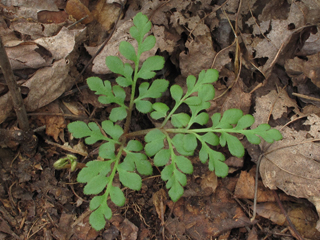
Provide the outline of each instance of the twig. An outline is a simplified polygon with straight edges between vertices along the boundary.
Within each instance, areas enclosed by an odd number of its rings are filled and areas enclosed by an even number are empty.
[[[320,102],[320,99],[318,98],[312,97],[305,95],[297,93],[292,93],[292,95],[297,96],[297,97],[306,99],[314,101]]]
[[[284,214],[284,215],[290,226],[292,230],[295,234],[296,235],[295,237],[300,240],[304,240],[304,239],[296,229],[292,222],[287,213],[283,207],[283,206],[276,191],[273,191],[274,196],[281,210],[282,214]]]
[[[82,156],[87,157],[88,154],[84,152],[73,149],[70,147],[62,145],[52,142],[48,140],[45,140],[46,143],[60,148],[66,151],[78,154]]]
[[[257,199],[258,183],[259,169],[262,157],[263,157],[263,155],[262,153],[259,157],[258,161],[257,162],[256,168],[255,181],[254,192],[254,196],[253,211],[252,216],[250,220],[252,223],[255,220],[256,214]]]
[[[37,146],[38,141],[37,136],[33,135],[33,131],[30,129],[26,110],[23,101],[21,94],[20,89],[14,77],[12,69],[6,52],[2,40],[0,36],[0,66],[8,87],[11,97],[14,109],[16,113],[18,122],[20,127],[22,131],[21,136],[25,139],[21,144],[21,150],[26,157],[31,157],[35,154],[35,150]]]
[[[19,126],[22,130],[26,132],[30,130],[26,111],[20,91],[20,89],[14,77],[12,69],[6,52],[2,41],[2,38],[0,36],[0,66],[8,87],[12,100],[14,109],[16,113],[19,125]]]
[[[66,28],[69,29],[70,29],[77,24],[80,23],[80,22],[88,17],[88,15],[85,16],[72,24],[71,25]]]

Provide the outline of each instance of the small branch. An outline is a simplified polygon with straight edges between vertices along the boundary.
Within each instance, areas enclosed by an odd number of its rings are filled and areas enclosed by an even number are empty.
[[[1,38],[0,36],[0,66],[8,87],[13,103],[14,109],[16,113],[19,125],[19,126],[22,130],[27,132],[29,129],[29,125],[26,111],[20,91],[20,89],[16,81],[15,80],[11,66],[6,52]]]
[[[20,89],[14,77],[12,69],[6,52],[2,40],[0,36],[0,66],[5,79],[12,99],[14,110],[15,110],[19,126],[22,131],[17,133],[16,137],[24,139],[21,143],[21,147],[20,149],[23,155],[30,158],[35,154],[38,141],[37,136],[33,135],[33,131],[30,129],[26,110],[23,101],[21,94]]]
[[[304,240],[304,239],[296,229],[294,225],[290,219],[282,204],[276,191],[273,190],[273,193],[276,200],[280,209],[281,209],[282,214],[284,215],[289,225],[296,236],[295,237],[299,240]]]

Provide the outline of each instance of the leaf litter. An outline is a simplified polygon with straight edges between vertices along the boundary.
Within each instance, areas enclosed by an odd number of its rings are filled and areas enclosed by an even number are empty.
[[[210,115],[234,107],[240,108],[246,113],[254,113],[256,124],[267,122],[281,130],[285,139],[269,147],[263,142],[258,149],[248,149],[249,156],[239,159],[229,158],[229,165],[236,167],[233,174],[224,179],[218,179],[194,158],[195,169],[193,175],[189,176],[184,197],[174,205],[163,194],[163,186],[156,178],[144,179],[141,192],[127,192],[128,200],[124,209],[112,208],[116,215],[109,222],[104,231],[96,232],[90,227],[86,213],[88,203],[78,185],[73,185],[76,175],[67,171],[53,171],[53,162],[68,153],[62,146],[82,145],[82,142],[74,142],[64,126],[71,121],[67,115],[89,118],[88,113],[99,121],[106,119],[114,106],[97,104],[97,97],[88,90],[83,90],[83,94],[62,97],[63,102],[76,102],[72,105],[62,104],[60,96],[84,80],[78,74],[96,52],[112,29],[120,11],[120,6],[112,1],[69,1],[67,1],[90,15],[89,20],[70,29],[65,27],[84,16],[70,10],[65,1],[34,1],[30,4],[24,1],[2,1],[0,6],[4,14],[0,31],[15,74],[20,83],[29,90],[24,99],[27,110],[34,113],[31,119],[34,128],[46,125],[47,131],[39,134],[45,141],[52,139],[59,144],[42,144],[34,158],[25,161],[13,158],[18,147],[1,150],[2,170],[0,177],[1,223],[0,238],[6,239],[22,237],[29,239],[51,238],[66,239],[96,239],[99,235],[103,239],[136,239],[165,237],[169,239],[203,239],[220,236],[227,239],[253,237],[262,238],[270,234],[257,226],[257,221],[267,224],[275,239],[281,239],[278,227],[286,224],[270,191],[281,189],[280,198],[295,227],[305,238],[318,239],[320,227],[316,213],[309,202],[313,204],[320,216],[319,175],[319,102],[319,35],[316,24],[320,21],[318,14],[320,7],[319,1],[269,1],[227,0],[217,4],[210,1],[173,0],[169,1],[128,1],[123,16],[111,38],[86,72],[84,78],[97,75],[109,79],[110,73],[105,64],[105,56],[117,55],[120,42],[129,38],[128,31],[132,24],[131,18],[140,11],[148,15],[152,22],[157,44],[150,55],[161,54],[167,60],[164,74],[172,84],[182,81],[189,74],[197,75],[202,69],[218,68],[221,76],[215,86],[217,99],[211,102]],[[263,156],[261,160],[257,213],[261,216],[251,223],[251,205],[254,181],[249,155],[255,163],[262,149]],[[0,120],[3,128],[10,128],[14,122],[9,117],[13,116],[9,93],[4,93],[0,98]],[[146,121],[136,116],[137,123],[133,125],[139,130]],[[45,108],[51,108],[50,114],[37,117],[36,113],[46,113]],[[159,191],[162,197],[156,201],[151,197]],[[294,219],[309,219],[305,226]],[[291,232],[286,232],[287,236],[298,238],[289,226]],[[95,156],[95,144],[88,154]],[[78,103],[80,111],[71,108]],[[272,220],[273,224],[262,218]]]

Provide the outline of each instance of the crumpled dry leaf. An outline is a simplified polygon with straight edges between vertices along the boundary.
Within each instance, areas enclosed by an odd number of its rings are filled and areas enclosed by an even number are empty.
[[[222,113],[231,108],[236,108],[240,109],[245,113],[243,114],[248,114],[251,106],[251,94],[244,91],[245,87],[244,83],[243,83],[242,79],[238,79],[238,80],[232,87],[225,100],[221,109]]]
[[[300,9],[297,5],[292,3],[289,7],[284,3],[279,5],[280,1],[270,1],[264,9],[261,15],[259,17],[261,28],[259,24],[258,30],[257,28],[255,19],[249,19],[246,23],[250,26],[255,27],[255,32],[257,35],[260,30],[260,34],[252,39],[250,43],[246,41],[246,45],[251,45],[248,49],[252,48],[255,54],[254,59],[265,59],[266,61],[263,65],[258,68],[263,72],[267,72],[275,64],[275,60],[277,56],[279,50],[283,48],[290,38],[294,32],[294,31],[288,29],[288,24],[295,24],[296,29],[304,25],[304,14],[300,10]],[[275,17],[275,11],[270,9],[277,9],[279,16]],[[261,38],[262,34],[268,38]],[[286,14],[287,12],[287,19],[283,19]]]
[[[268,119],[270,112],[270,110],[272,110],[271,114],[274,120],[281,118],[283,114],[287,112],[291,107],[293,109],[292,110],[297,116],[302,115],[297,104],[294,100],[290,98],[285,90],[280,90],[282,91],[278,94],[275,90],[271,90],[270,93],[264,96],[257,98],[256,99],[256,104],[255,108],[256,112],[252,115],[255,117],[255,121],[251,128],[255,128],[260,124],[265,123],[269,120]]]
[[[37,17],[39,22],[41,23],[54,24],[63,23],[67,21],[68,16],[66,12],[64,11],[47,11],[46,10],[38,12]]]
[[[299,198],[306,198],[315,204],[315,205],[320,216],[320,177],[320,143],[313,141],[320,138],[320,119],[316,114],[311,114],[303,124],[310,127],[310,131],[302,130],[298,131],[289,127],[284,127],[281,131],[283,139],[267,148],[267,152],[261,160],[260,168],[260,172],[264,185],[272,189],[281,189],[287,194]],[[273,119],[278,119],[291,108],[295,114],[291,118],[292,121],[297,117],[302,115],[299,110],[295,102],[290,98],[283,89],[277,98],[276,92],[272,91],[267,95],[257,99],[255,118],[256,118],[255,127],[260,124],[266,122],[269,114],[270,109],[273,109],[272,114]],[[318,222],[317,229],[320,230],[320,222]]]
[[[35,20],[37,19],[37,13],[40,11],[46,10],[51,11],[59,11],[59,9],[57,5],[51,0],[34,0],[30,1],[20,0],[10,1],[2,0],[1,3],[6,6],[10,7],[14,6],[14,8],[10,8],[11,12],[10,11],[10,16],[14,17],[23,18],[31,18]]]
[[[44,48],[48,48],[53,56],[56,60],[52,65],[52,67],[45,67],[40,69],[28,80],[22,85],[26,87],[30,90],[27,97],[24,100],[25,106],[27,111],[33,111],[50,103],[62,95],[66,91],[70,89],[74,85],[75,81],[74,77],[72,76],[74,69],[71,65],[74,60],[75,56],[74,52],[76,44],[82,41],[85,32],[83,29],[77,30],[70,30],[63,28],[57,36],[35,40],[39,45],[43,44]],[[9,97],[9,93],[8,93],[0,97],[0,122],[3,122],[8,116],[12,108],[12,102],[7,100],[11,98]]]
[[[69,227],[71,224],[74,216],[72,215],[74,214],[70,214],[63,212],[60,218],[58,227],[53,229],[53,231],[52,231],[55,238],[62,239],[69,239],[73,234],[72,228],[70,232],[70,227]]]
[[[300,52],[301,55],[311,55],[315,54],[320,51],[320,34],[319,30],[316,34],[312,34],[306,41]]]
[[[174,47],[175,48],[180,37],[177,33],[168,31],[164,26],[160,26],[154,25],[153,27],[153,31],[155,38],[156,36],[156,41],[158,44],[158,46],[161,51],[162,52],[166,51],[170,54],[174,51]]]
[[[298,232],[305,238],[309,239],[313,239],[315,240],[320,238],[320,234],[315,228],[318,217],[312,208],[299,204],[299,205],[288,202],[283,204],[288,216]],[[257,205],[257,213],[261,216],[269,219],[278,225],[282,225],[289,226],[288,221],[287,223],[286,218],[281,211],[280,207],[275,203],[262,203]]]
[[[287,127],[282,130],[283,139],[275,144],[270,146],[267,153],[261,162],[260,169],[261,176],[265,185],[272,189],[280,188],[289,195],[302,198],[309,198],[315,196],[320,196],[319,190],[320,188],[320,149],[320,144],[316,142],[313,142],[313,139],[319,139],[319,124],[311,125],[311,131],[296,131]],[[319,123],[320,118],[316,117]],[[316,114],[311,117],[315,118]]]
[[[104,0],[99,0],[94,10],[93,11],[93,15],[102,26],[105,31],[109,31],[112,27],[114,23],[115,23],[117,19],[121,9],[120,9],[119,5],[106,3],[106,1]]]
[[[211,34],[208,26],[202,22],[199,16],[190,17],[186,18],[180,12],[175,12],[171,17],[171,21],[176,29],[180,26],[182,33],[185,29],[184,28],[185,24],[194,37],[194,38],[189,37],[187,42],[184,44],[188,51],[181,52],[179,58],[179,64],[181,71],[181,76],[186,77],[189,75],[193,75],[197,76],[201,70],[211,68],[212,63],[216,53],[213,47]]]
[[[56,142],[58,142],[58,138],[60,133],[63,132],[66,127],[66,123],[64,117],[59,115],[53,116],[49,114],[45,116],[41,115],[36,118],[41,122],[41,125],[46,125],[46,134],[49,136],[53,137]],[[62,113],[62,112],[59,106],[59,103],[55,101],[49,104],[42,109],[39,109],[40,112],[53,113]]]
[[[166,192],[163,188],[153,194],[152,198],[153,204],[155,207],[157,213],[160,220],[162,220],[164,219],[164,215],[166,208],[165,201],[167,200],[167,196]]]
[[[212,40],[209,31],[206,35],[198,36],[193,40],[186,42],[186,48],[188,49],[188,53],[182,52],[180,55],[180,63],[181,75],[185,77],[189,75],[193,75],[197,76],[201,70],[210,68],[213,60],[216,53],[212,46]]]
[[[235,190],[234,195],[236,198],[247,199],[254,199],[255,184],[255,180],[256,168],[251,168],[250,172],[242,171],[238,180],[237,183]],[[272,190],[269,189],[264,186],[261,180],[259,180],[258,183],[257,202],[274,202],[275,200]],[[284,200],[288,201],[291,199],[286,194],[282,194],[279,196],[282,201]]]
[[[52,57],[50,53],[36,44],[31,42],[30,43],[26,42],[28,43],[22,43],[16,46],[12,47],[6,48],[6,50],[12,69],[12,70],[25,69],[29,68],[38,69],[38,68],[51,66],[52,62]]]
[[[89,216],[87,216],[79,223],[73,227],[74,236],[79,240],[93,240],[97,238],[99,234],[99,232],[98,232],[92,228],[89,222]],[[83,215],[88,213],[84,211]],[[82,216],[81,214],[80,218]]]
[[[75,81],[69,74],[70,64],[66,63],[66,60],[62,59],[54,63],[52,67],[43,68],[37,71],[33,77],[31,77],[26,83],[22,84],[30,89],[28,96],[24,100],[25,106],[27,111],[33,111],[52,102],[60,96],[66,91],[70,89],[73,85]]]
[[[75,81],[72,77],[68,75],[70,67],[64,59],[54,63],[52,67],[46,67],[39,70],[26,83],[22,84],[30,89],[28,96],[24,100],[25,106],[27,111],[33,111],[39,108],[48,104],[56,99],[63,93],[71,88]],[[0,118],[0,122],[3,122],[5,120],[12,109],[12,102],[7,100],[11,98],[9,96],[9,92],[3,96],[0,97],[0,112],[2,113]]]
[[[66,108],[63,108],[68,110],[66,111],[70,111],[73,115],[79,116],[86,117],[88,116],[86,110],[83,105],[82,105],[77,101],[69,100],[71,101],[62,101],[63,106]]]
[[[320,84],[320,52],[315,54],[307,57],[307,61],[296,57],[293,59],[288,59],[285,64],[285,68],[287,73],[291,78],[293,85],[297,87],[297,92],[301,94],[305,95],[309,97],[320,98],[319,92]],[[319,101],[315,101],[310,99],[305,98],[301,98],[301,101],[308,103],[311,103],[317,106],[320,106]]]
[[[308,56],[307,60],[304,60],[300,58],[296,57],[293,59],[288,59],[285,64],[285,67],[286,71],[289,75],[293,81],[293,85],[295,86],[299,85],[299,80],[302,81],[299,79],[303,79],[306,77],[310,78],[313,83],[319,88],[320,86],[320,54],[319,52],[313,55],[309,56]]]
[[[31,39],[39,39],[37,38],[52,36],[58,33],[59,31],[65,23],[53,24],[49,24],[37,22],[28,22],[28,21],[24,19],[20,19],[15,22],[11,23],[10,28],[11,29],[19,33],[23,36],[29,37],[29,35]]]
[[[65,9],[67,13],[73,17],[74,19],[79,20],[87,16],[88,17],[81,21],[81,23],[86,24],[87,24],[93,21],[94,19],[93,15],[92,14],[86,6],[79,0],[68,0],[67,4]]]
[[[216,191],[216,190],[218,186],[218,178],[215,174],[215,173],[206,169],[201,165],[196,164],[195,166],[194,164],[194,170],[192,178],[192,180],[188,181],[188,183],[184,190],[183,197],[187,198],[194,197],[205,197],[209,196]]]
[[[2,123],[10,114],[12,110],[13,106],[12,99],[10,95],[9,94],[5,94],[5,95],[0,97],[0,123]]]
[[[126,240],[136,240],[138,236],[138,230],[139,230],[137,226],[135,225],[130,221],[126,218],[125,218],[118,228],[121,233],[121,239]]]
[[[38,44],[48,50],[52,55],[55,60],[56,61],[64,58],[66,59],[74,50],[76,43],[83,39],[85,33],[85,29],[72,30],[66,29],[68,28],[63,27],[57,35],[50,37],[43,38],[37,39],[34,42]]]

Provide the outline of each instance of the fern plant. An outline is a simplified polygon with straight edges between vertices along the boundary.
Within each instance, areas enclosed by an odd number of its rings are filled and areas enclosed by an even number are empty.
[[[209,170],[214,171],[217,176],[224,177],[228,175],[228,166],[224,163],[225,157],[221,152],[214,150],[215,145],[227,146],[231,154],[237,157],[242,157],[245,151],[243,146],[237,137],[231,134],[243,134],[252,144],[260,144],[260,137],[269,143],[282,138],[280,131],[270,128],[269,124],[262,124],[254,129],[246,129],[254,123],[254,117],[250,114],[244,115],[240,109],[229,109],[222,114],[216,113],[209,117],[205,110],[210,107],[209,101],[215,97],[215,90],[212,84],[218,79],[218,70],[211,69],[201,71],[197,79],[194,75],[186,78],[187,89],[186,93],[179,85],[170,86],[170,94],[175,103],[172,109],[162,102],[150,101],[153,99],[161,97],[163,92],[168,91],[169,81],[162,79],[157,79],[150,82],[146,81],[155,77],[155,71],[163,69],[164,63],[164,58],[160,56],[152,56],[146,59],[139,69],[139,62],[141,54],[152,49],[156,41],[153,35],[147,36],[151,28],[151,23],[145,15],[138,13],[133,20],[134,25],[130,30],[131,36],[138,42],[137,50],[128,42],[121,42],[119,48],[120,53],[127,59],[133,62],[134,68],[129,64],[122,62],[119,57],[111,56],[106,57],[106,64],[111,71],[119,75],[116,79],[116,85],[112,85],[110,81],[104,81],[97,77],[91,77],[87,79],[88,87],[99,96],[98,100],[105,105],[113,103],[118,106],[113,108],[109,116],[109,120],[103,121],[99,127],[94,121],[87,124],[80,121],[73,122],[68,125],[68,129],[75,138],[85,138],[85,144],[93,144],[101,140],[99,155],[104,161],[97,160],[91,161],[78,173],[77,182],[85,183],[84,194],[95,195],[90,202],[91,214],[89,220],[93,228],[97,230],[104,228],[107,219],[111,219],[112,213],[107,201],[109,199],[118,206],[123,206],[125,202],[125,196],[119,187],[112,184],[117,174],[122,185],[133,190],[140,190],[142,183],[141,175],[152,175],[152,165],[147,157],[153,157],[153,165],[162,167],[161,178],[165,181],[169,196],[173,201],[177,201],[183,194],[187,179],[186,174],[192,174],[193,170],[192,162],[187,158],[194,155],[195,148],[200,147],[199,158],[201,162],[208,165]],[[161,127],[133,132],[129,132],[132,112],[134,108],[156,120],[163,120]],[[190,108],[190,114],[184,113],[175,113],[179,106],[184,103]],[[131,92],[129,105],[125,105],[126,93],[125,88],[131,88]],[[144,144],[134,138],[138,136],[144,136]],[[116,122],[125,119],[124,127],[119,126]],[[137,79],[147,80],[137,86]],[[195,124],[202,125],[202,128],[191,128]],[[169,121],[174,128],[167,127]]]

